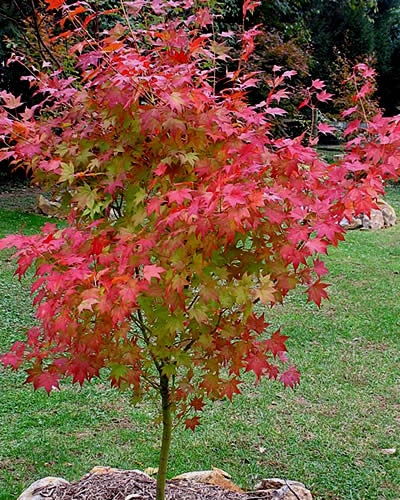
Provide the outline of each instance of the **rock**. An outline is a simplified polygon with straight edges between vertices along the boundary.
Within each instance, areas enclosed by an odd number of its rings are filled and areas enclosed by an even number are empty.
[[[312,500],[311,492],[307,489],[303,483],[297,481],[285,480],[277,478],[270,478],[268,479],[264,479],[256,486],[255,495],[260,495],[260,498],[266,499],[283,500]]]
[[[120,472],[120,470],[118,469],[107,466],[94,466],[89,472],[89,474],[106,474],[114,472]]]
[[[49,497],[40,496],[40,489],[53,486],[54,488],[60,485],[65,484],[69,484],[69,482],[62,478],[54,477],[46,477],[37,481],[36,481],[18,497],[18,500],[44,500]]]
[[[384,222],[383,214],[380,210],[372,209],[370,213],[370,216],[363,214],[362,219],[362,229],[369,230],[376,230],[381,229],[385,227]]]
[[[289,480],[285,481],[284,479],[276,478],[266,478],[268,479],[263,479],[261,482],[256,485],[255,489],[256,491],[260,490],[271,489],[278,489],[288,484],[290,486],[299,486],[305,488],[305,485],[302,483],[297,481]]]
[[[384,200],[380,198],[377,200],[377,204],[379,208],[379,209],[382,213],[385,227],[390,227],[395,225],[397,221],[396,213],[395,212],[394,208],[390,205]]]
[[[220,469],[213,468],[213,470],[203,471],[196,471],[182,474],[175,477],[171,480],[186,480],[214,485],[219,486],[228,490],[239,493],[244,493],[244,491],[236,485],[230,481],[230,475]]]
[[[138,470],[125,470],[114,468],[107,466],[95,466],[90,470],[88,474],[82,477],[85,478],[91,475],[97,475],[114,473],[116,472],[124,474],[133,472],[140,475],[144,476],[149,479],[150,479],[150,475],[145,472]]]
[[[351,230],[358,229],[362,227],[362,220],[361,216],[353,218],[350,222],[347,218],[343,218],[340,224],[343,228],[347,230]]]
[[[40,194],[37,201],[37,205],[40,212],[45,215],[55,217],[59,216],[61,204],[60,203],[48,200],[44,196]]]
[[[340,224],[346,230],[360,229],[367,230],[376,230],[390,227],[396,224],[397,219],[395,211],[391,205],[381,198],[379,198],[376,202],[378,209],[372,209],[369,216],[362,214],[354,218],[350,221],[344,217]]]
[[[147,467],[149,468],[144,469],[144,473],[149,475],[150,476],[156,476],[158,473],[158,466],[157,468],[151,467]]]

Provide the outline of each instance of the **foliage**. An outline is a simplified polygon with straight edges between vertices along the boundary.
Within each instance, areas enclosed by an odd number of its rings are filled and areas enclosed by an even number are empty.
[[[331,84],[333,91],[337,96],[333,104],[333,112],[334,116],[338,116],[346,110],[353,106],[354,102],[354,97],[357,93],[358,89],[363,86],[362,78],[355,69],[357,66],[356,61],[351,62],[344,56],[338,53],[336,61],[331,71]],[[368,119],[372,118],[379,112],[379,108],[376,96],[376,90],[377,88],[375,72],[370,78],[371,91],[364,101],[364,110]],[[376,61],[370,59],[363,62],[372,68],[376,66]]]
[[[319,78],[328,79],[331,74],[331,66],[338,53],[342,56],[352,61],[372,55],[374,48],[374,26],[366,11],[362,5],[352,8],[347,0],[322,2],[316,2],[313,18],[310,20],[311,26],[314,62],[314,72]]]
[[[310,36],[313,48],[313,61],[312,72],[313,76],[331,81],[331,68],[341,58],[350,61],[361,61],[369,58],[375,60],[374,67],[378,72],[377,85],[377,95],[381,106],[385,109],[387,114],[397,114],[397,107],[400,103],[397,98],[399,86],[397,71],[398,65],[400,45],[399,14],[400,2],[396,0],[379,0],[373,4],[366,2],[350,2],[346,0],[314,1],[311,16],[306,24],[310,31]]]
[[[397,98],[399,87],[398,73],[400,48],[399,11],[400,4],[399,0],[360,1],[356,0],[300,0],[292,1],[280,0],[275,2],[262,2],[252,18],[253,24],[261,24],[269,39],[267,44],[261,43],[257,51],[257,64],[253,64],[255,71],[269,65],[269,61],[274,54],[274,35],[282,39],[278,57],[284,56],[297,62],[299,54],[307,64],[307,72],[315,79],[323,79],[327,84],[330,91],[336,90],[337,82],[331,68],[344,60],[352,64],[370,59],[374,61],[374,67],[378,73],[377,98],[387,114],[395,114],[400,103]],[[229,9],[225,9],[224,19],[231,28],[241,24],[237,6],[239,2],[231,1]],[[301,83],[297,86],[304,87],[307,83],[307,75],[304,71],[297,76]],[[327,106],[326,111],[333,114],[338,110]],[[294,110],[289,108],[291,117],[295,116]],[[293,65],[288,65],[292,69],[296,69]],[[237,14],[232,16],[232,10]]]
[[[138,401],[154,389],[161,396],[163,423],[157,498],[163,499],[173,414],[193,430],[198,424],[205,399],[230,398],[240,391],[243,373],[248,371],[294,386],[300,380],[296,368],[287,362],[286,337],[279,330],[267,333],[268,323],[260,309],[278,304],[298,284],[306,285],[308,300],[320,305],[328,286],[320,280],[328,272],[318,256],[343,239],[342,218],[371,209],[387,177],[396,177],[399,156],[398,121],[376,116],[363,134],[358,117],[349,124],[345,135],[360,134],[348,142],[348,153],[339,164],[327,165],[312,148],[316,139],[305,145],[302,136],[293,140],[275,138],[271,133],[271,119],[284,113],[278,103],[289,96],[283,84],[296,73],[275,68],[266,100],[252,107],[247,103],[247,90],[257,84],[257,75],[245,72],[258,30],[253,28],[238,34],[243,44],[236,71],[228,74],[229,86],[216,93],[216,65],[229,57],[224,39],[232,34],[214,35],[212,15],[204,2],[161,0],[137,0],[124,6],[124,22],[94,37],[87,29],[97,14],[82,4],[61,9],[70,26],[57,37],[74,41],[68,56],[78,59],[79,80],[61,73],[35,72],[29,79],[43,99],[41,103],[18,112],[22,99],[1,91],[0,133],[8,145],[0,155],[32,170],[35,181],[58,192],[68,216],[69,226],[63,229],[47,223],[38,236],[10,235],[1,242],[0,248],[17,246],[18,276],[23,276],[29,267],[35,266],[35,281],[32,287],[38,325],[28,329],[26,342],[16,342],[2,362],[16,369],[27,361],[27,381],[50,392],[63,376],[81,384],[106,370],[112,385],[131,392],[133,400]],[[356,68],[365,81],[346,116],[363,114],[364,99],[370,92],[373,72],[362,63]],[[303,104],[314,110],[317,103],[332,99],[321,81],[315,80],[307,90],[308,97]],[[145,20],[145,29],[131,25],[129,14]],[[242,14],[254,9],[258,2],[245,1]],[[62,0],[49,0],[49,8],[61,8]]]
[[[388,114],[397,114],[400,101],[398,97],[400,90],[400,84],[398,70],[400,59],[400,0],[388,0],[379,4],[379,9],[375,17],[375,50],[377,57],[378,85],[381,104]]]

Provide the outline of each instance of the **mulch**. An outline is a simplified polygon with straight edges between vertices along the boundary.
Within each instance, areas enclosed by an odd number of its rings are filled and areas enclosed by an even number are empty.
[[[78,481],[57,486],[51,486],[37,489],[34,493],[39,494],[44,498],[54,500],[156,500],[156,481],[148,476],[135,471],[116,471],[102,474],[88,474]],[[232,492],[217,486],[184,480],[167,481],[166,494],[167,500],[249,500],[259,498],[254,494],[243,494]]]

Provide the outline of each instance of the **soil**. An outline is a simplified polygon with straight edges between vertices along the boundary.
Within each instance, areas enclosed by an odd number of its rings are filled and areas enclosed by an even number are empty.
[[[43,192],[38,188],[29,185],[28,181],[21,181],[17,180],[11,181],[2,181],[0,178],[0,209],[9,210],[15,210],[27,213],[38,213],[37,206],[37,197]]]
[[[125,500],[128,496],[128,500],[155,500],[156,486],[156,480],[142,473],[134,471],[116,471],[102,474],[88,474],[78,481],[63,485],[40,488],[33,493],[39,494],[44,498],[54,500]],[[217,486],[184,480],[167,481],[166,494],[166,500],[253,500],[260,498],[257,493],[245,494],[235,493]]]

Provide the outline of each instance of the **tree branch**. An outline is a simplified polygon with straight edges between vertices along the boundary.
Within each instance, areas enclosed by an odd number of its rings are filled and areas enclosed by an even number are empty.
[[[38,43],[38,47],[41,55],[42,55],[43,60],[47,60],[46,59],[42,50],[41,47],[46,51],[49,56],[58,67],[59,69],[63,68],[59,62],[47,47],[42,38],[37,20],[36,13],[36,9],[34,4],[34,0],[31,0],[32,11],[34,27]]]
[[[222,316],[225,311],[226,310],[222,310],[219,314],[217,322],[215,326],[209,333],[209,335],[211,335],[216,332],[220,324]],[[198,339],[198,337],[196,338],[192,338],[190,342],[184,347],[184,351],[187,352],[193,345]]]

